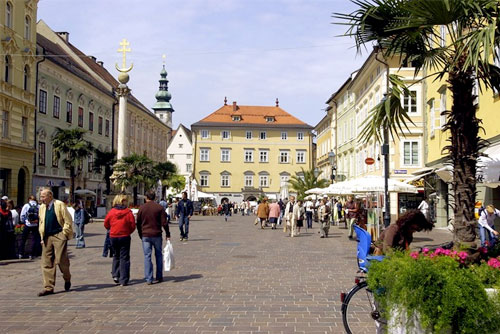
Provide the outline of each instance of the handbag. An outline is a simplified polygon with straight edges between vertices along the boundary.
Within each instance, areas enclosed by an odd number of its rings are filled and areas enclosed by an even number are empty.
[[[164,270],[168,272],[175,268],[175,263],[173,249],[171,242],[168,240],[163,252]]]

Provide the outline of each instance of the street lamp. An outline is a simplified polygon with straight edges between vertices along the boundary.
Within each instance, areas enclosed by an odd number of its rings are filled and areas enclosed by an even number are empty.
[[[317,167],[313,169],[315,170],[313,172],[316,179],[320,173],[319,167],[318,169]]]
[[[332,151],[331,150],[328,154],[328,157],[331,168],[331,182],[333,185],[335,178],[335,172],[336,168],[335,157],[335,153]]]
[[[331,184],[333,184],[335,180],[336,163],[335,158],[335,154],[333,151],[333,150],[328,153],[328,158],[331,168]],[[330,224],[334,223],[333,222],[333,209],[334,211],[333,196],[331,199],[331,203],[330,210],[331,208],[330,220]]]

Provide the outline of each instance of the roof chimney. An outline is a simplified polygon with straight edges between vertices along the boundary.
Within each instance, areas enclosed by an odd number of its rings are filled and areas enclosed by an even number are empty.
[[[276,107],[279,107],[279,101],[277,97],[275,103],[276,103]]]
[[[103,61],[97,61],[97,64],[101,66],[102,68],[103,66]]]
[[[90,55],[89,58],[93,60],[95,63],[97,59],[96,58],[96,57]]]
[[[67,43],[69,43],[69,32],[55,32]]]
[[[227,105],[227,97],[225,97],[224,100],[224,105]]]
[[[233,101],[233,111],[236,111],[238,109],[237,102],[235,101]]]

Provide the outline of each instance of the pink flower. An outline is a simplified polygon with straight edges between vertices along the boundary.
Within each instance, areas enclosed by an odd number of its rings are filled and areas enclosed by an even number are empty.
[[[463,261],[464,260],[468,257],[468,253],[464,251],[462,251],[458,253],[458,257]]]
[[[436,255],[440,255],[444,253],[444,249],[440,248],[437,248],[434,253]]]
[[[481,252],[479,253],[486,254],[488,251],[486,247],[480,247],[478,250]]]
[[[500,261],[498,259],[494,258],[490,258],[487,263],[490,267],[496,268],[500,268]]]
[[[419,253],[417,252],[413,252],[409,255],[413,258],[416,259],[418,259],[419,255]]]
[[[424,253],[422,254],[427,254],[429,252],[429,248],[423,248],[422,252]]]

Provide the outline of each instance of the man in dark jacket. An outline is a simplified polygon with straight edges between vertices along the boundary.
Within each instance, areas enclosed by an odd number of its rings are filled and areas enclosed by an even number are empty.
[[[165,211],[163,207],[155,202],[155,191],[148,191],[146,194],[146,203],[141,206],[137,214],[137,227],[138,233],[142,241],[144,256],[144,264],[145,278],[148,285],[153,284],[153,267],[151,259],[152,255],[152,250],[154,247],[156,263],[156,279],[158,283],[163,281],[162,236],[162,226],[165,231],[167,242],[170,238],[170,234]]]
[[[192,201],[187,198],[187,192],[183,192],[181,201],[178,202],[177,208],[175,212],[175,216],[179,218],[180,240],[183,241],[188,241],[189,225],[189,220],[193,214],[193,205]]]

